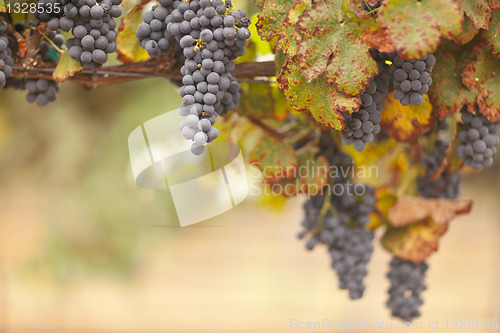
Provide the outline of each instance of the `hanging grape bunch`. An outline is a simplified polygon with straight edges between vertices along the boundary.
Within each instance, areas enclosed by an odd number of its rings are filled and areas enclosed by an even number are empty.
[[[248,26],[250,22],[242,10],[229,11],[232,5],[230,1],[215,0],[187,1],[162,1],[159,6],[154,7],[143,15],[143,22],[138,26],[137,34],[140,44],[151,56],[156,57],[171,50],[170,44],[174,38],[179,44],[183,51],[185,58],[184,64],[181,68],[182,80],[183,85],[180,89],[180,94],[183,98],[179,113],[187,118],[179,124],[179,128],[186,139],[193,141],[192,148],[193,153],[202,154],[204,144],[211,142],[218,137],[218,130],[213,126],[218,115],[224,115],[230,110],[237,108],[239,97],[239,84],[231,75],[235,68],[234,60],[244,54],[246,41],[250,36]]]
[[[70,57],[80,62],[85,69],[94,70],[100,68],[108,59],[108,54],[115,52],[116,48],[116,44],[115,39],[117,35],[115,30],[117,25],[114,19],[120,16],[122,12],[120,4],[122,0],[104,0],[97,2],[94,0],[80,0],[76,1],[61,0],[62,9],[62,13],[51,15],[39,15],[41,20],[48,20],[47,27],[53,31],[60,29],[64,31],[71,31],[74,37],[67,40],[66,45],[69,50]]]
[[[497,147],[500,142],[500,139],[498,135],[499,130],[498,123],[492,123],[478,111],[475,115],[470,113],[466,109],[461,112],[463,124],[460,131],[458,134],[458,139],[460,140],[460,144],[457,148],[456,152],[458,157],[464,160],[465,164],[476,170],[478,170],[484,167],[490,167],[493,163],[493,158],[497,151]]]
[[[396,55],[390,68],[391,72],[394,73],[394,78],[393,85],[394,89],[393,93],[393,97],[398,100],[403,106],[407,106],[411,104],[416,105],[421,105],[423,102],[423,94],[427,93],[432,82],[430,74],[437,59],[431,54],[429,54],[420,59],[407,61]]]

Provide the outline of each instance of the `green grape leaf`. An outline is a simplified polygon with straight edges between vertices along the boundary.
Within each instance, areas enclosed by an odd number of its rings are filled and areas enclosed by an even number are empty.
[[[464,19],[462,27],[462,33],[453,37],[453,41],[458,45],[464,45],[472,41],[475,36],[477,35],[480,30],[480,29],[475,27],[472,21],[466,16],[464,16]]]
[[[284,178],[292,178],[298,163],[294,150],[291,144],[281,141],[271,137],[263,137],[257,144],[250,153],[250,164],[253,166],[258,168],[263,174],[264,182],[270,184],[275,183]]]
[[[118,60],[124,63],[143,61],[149,59],[149,55],[139,44],[136,35],[137,27],[142,21],[142,5],[136,5],[124,16],[120,23],[118,34],[116,39]]]
[[[69,55],[69,51],[65,50],[61,55],[57,65],[52,75],[54,81],[58,82],[62,82],[66,80],[70,76],[79,71],[83,69],[79,62],[73,59]]]
[[[472,21],[474,25],[477,29],[488,29],[489,22],[491,17],[491,8],[486,0],[460,0],[462,9],[465,13]]]
[[[408,226],[396,228],[391,226],[387,228],[381,240],[381,245],[395,256],[408,261],[418,264],[426,260],[433,252],[437,251],[438,247],[439,239],[444,235],[448,228],[448,224],[436,224],[430,219]]]
[[[483,31],[483,36],[486,41],[488,45],[496,56],[500,58],[500,9],[495,9],[492,14],[491,22],[489,26],[489,30]]]
[[[381,123],[380,123],[382,127],[388,130],[390,136],[394,138],[398,141],[410,141],[414,139],[419,135],[425,132],[433,126],[433,119],[432,106],[430,103],[427,95],[424,95],[424,102],[418,106],[412,105],[406,106],[402,106],[401,103],[393,98],[392,94],[389,94],[385,101],[385,106],[382,112],[383,117]]]
[[[435,113],[442,119],[452,114],[459,112],[463,105],[466,104],[472,107],[475,103],[476,95],[476,90],[470,90],[463,84],[461,74],[461,64],[457,63],[457,57],[461,57],[461,53],[457,52],[458,48],[450,50],[439,50],[435,55],[437,60],[435,65],[431,74],[433,81],[428,93],[434,109]]]
[[[256,26],[258,33],[263,40],[269,40],[274,37],[278,36],[277,47],[289,56],[292,57],[296,54],[297,45],[295,40],[296,34],[293,22],[293,18],[301,13],[305,8],[306,4],[305,0],[266,0],[262,2],[262,12],[259,14]]]
[[[500,75],[495,74],[500,72],[500,61],[489,52],[488,48],[484,47],[484,45],[478,44],[473,48],[478,60],[466,64],[465,69],[462,74],[462,79],[465,86],[471,90],[475,89],[477,92],[477,102],[480,112],[492,122],[500,121]]]
[[[323,75],[309,82],[301,72],[297,62],[293,61],[287,61],[283,67],[280,75],[277,80],[279,89],[284,93],[289,104],[298,111],[309,111],[317,122],[331,127],[335,129],[341,129],[343,126],[341,122],[343,118],[342,112],[351,113],[358,109],[360,102],[359,98],[355,97],[349,97],[338,91],[332,86],[326,85]]]
[[[387,0],[383,2],[378,13],[379,20],[384,27],[388,28],[388,32],[400,55],[406,58],[411,59],[419,58],[434,51],[440,42],[440,37],[452,38],[454,35],[458,35],[461,31],[463,16],[460,12],[459,7],[453,0],[427,0],[423,1],[413,0]]]
[[[297,55],[300,60],[300,68],[308,81],[315,79],[324,72],[326,81],[335,85],[338,90],[348,95],[359,95],[367,86],[370,78],[378,73],[378,68],[376,63],[369,53],[369,47],[362,41],[359,27],[351,12],[342,12],[342,0],[318,0],[300,17],[296,25],[298,30],[303,36],[302,40],[299,45]]]
[[[4,0],[0,0],[0,12],[7,12],[7,8],[5,6]]]

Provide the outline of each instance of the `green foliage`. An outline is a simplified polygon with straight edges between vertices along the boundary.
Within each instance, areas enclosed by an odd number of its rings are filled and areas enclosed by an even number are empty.
[[[486,0],[461,0],[460,2],[463,10],[468,17],[470,18],[474,25],[478,29],[487,29],[491,18],[491,9],[489,5]]]
[[[341,92],[351,96],[360,94],[368,84],[370,78],[378,73],[377,63],[370,56],[368,46],[363,43],[360,38],[361,32],[351,12],[342,10],[342,0],[329,1],[321,0],[316,2],[300,16],[296,27],[302,35],[302,41],[299,45],[298,53],[300,68],[308,81],[315,79],[324,72],[327,83],[332,84]]]
[[[480,112],[484,114],[492,123],[500,120],[500,77],[495,73],[500,73],[500,63],[497,58],[490,53],[487,48],[480,44],[479,44],[474,47],[474,53],[476,54],[477,60],[467,64],[462,75],[464,84],[471,90],[476,90],[477,94],[477,102]]]
[[[428,0],[424,1],[412,0],[386,0],[381,7],[379,17],[381,24],[386,28],[400,55],[406,58],[411,59],[419,58],[434,51],[439,44],[441,36],[451,38],[461,32],[461,25],[463,17],[460,13],[458,5],[452,0]]]
[[[484,31],[483,36],[495,55],[500,59],[500,9],[495,9],[492,13],[492,18],[491,22],[489,26],[489,30]]]
[[[434,111],[441,119],[457,112],[465,104],[472,106],[475,102],[476,96],[476,90],[470,90],[463,84],[461,74],[463,70],[463,62],[458,62],[457,60],[471,60],[471,52],[456,54],[461,51],[456,47],[452,47],[447,49],[441,49],[436,55],[437,61],[432,73],[433,81],[433,88],[428,92],[434,107]]]
[[[269,40],[274,37],[278,37],[278,47],[290,56],[294,56],[297,51],[297,45],[295,39],[295,30],[292,22],[291,22],[293,15],[300,11],[305,2],[301,0],[294,1],[290,0],[279,1],[277,0],[266,0],[261,3],[262,11],[259,15],[259,19],[256,25],[259,34],[263,40]]]
[[[338,91],[333,87],[325,84],[324,79],[324,74],[309,82],[300,70],[299,65],[296,61],[288,61],[283,67],[280,77],[278,79],[279,88],[285,95],[289,104],[297,110],[302,111],[308,110],[317,122],[331,127],[335,129],[341,129],[342,125],[341,121],[342,117],[341,111],[350,113],[357,109],[360,104],[359,98],[354,97],[350,97]]]

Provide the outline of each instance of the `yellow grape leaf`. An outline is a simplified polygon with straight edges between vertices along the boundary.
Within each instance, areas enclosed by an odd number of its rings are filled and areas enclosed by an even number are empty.
[[[399,141],[410,141],[420,134],[425,132],[431,128],[433,124],[433,119],[432,106],[427,95],[424,95],[424,102],[418,106],[412,105],[406,106],[402,106],[399,101],[393,98],[392,94],[389,94],[386,100],[386,104],[382,112],[383,117],[381,122],[381,126],[386,129],[392,137]]]
[[[69,51],[65,50],[61,55],[59,59],[58,63],[52,75],[55,82],[62,82],[66,80],[70,76],[79,71],[83,69],[79,62],[73,59],[69,55]]]
[[[393,227],[388,227],[385,232],[381,240],[382,245],[395,256],[408,261],[418,264],[426,260],[433,252],[437,251],[438,247],[439,239],[444,235],[448,228],[448,224],[438,224],[433,222],[431,218],[421,222],[404,227],[397,228]]]
[[[139,44],[136,35],[137,27],[142,21],[142,5],[136,5],[124,16],[120,23],[118,34],[116,39],[118,60],[124,63],[143,61],[149,59],[148,53]]]

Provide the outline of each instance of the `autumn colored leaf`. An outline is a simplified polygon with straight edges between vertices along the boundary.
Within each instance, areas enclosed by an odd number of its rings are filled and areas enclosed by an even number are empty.
[[[466,64],[465,69],[462,74],[462,79],[465,86],[471,90],[474,89],[477,91],[477,102],[480,111],[484,116],[488,118],[490,122],[495,122],[500,120],[500,75],[496,74],[500,72],[500,61],[488,51],[483,45],[479,44],[474,47],[474,51],[477,56],[477,60]]]
[[[470,18],[474,25],[478,29],[488,29],[489,22],[491,17],[491,9],[487,1],[488,0],[460,0],[461,7],[465,14]]]
[[[495,9],[492,14],[492,18],[491,22],[489,26],[489,30],[483,32],[483,36],[489,46],[494,54],[500,59],[500,9]]]
[[[250,161],[251,165],[258,168],[262,172],[266,183],[275,183],[281,179],[294,177],[295,168],[297,167],[298,163],[294,150],[291,144],[269,137],[264,137],[252,150],[250,153]]]
[[[490,6],[492,9],[499,8],[500,8],[500,2],[497,0],[488,0],[488,2]]]
[[[464,45],[472,41],[475,36],[477,35],[480,30],[480,29],[475,27],[472,21],[466,16],[464,16],[464,19],[462,27],[462,33],[453,37],[453,41],[458,45]]]
[[[364,33],[361,38],[362,38],[363,42],[371,48],[375,48],[381,52],[388,53],[394,52],[397,49],[390,39],[388,33],[388,29],[381,28],[376,30],[372,29],[366,29]]]
[[[459,215],[466,214],[470,212],[472,208],[472,201],[468,200],[429,199],[417,197],[403,197],[398,199],[396,203],[389,209],[387,217],[392,226],[397,227],[405,226],[425,220],[430,219],[436,223],[441,224],[447,223]]]
[[[116,37],[118,59],[123,63],[136,62],[147,60],[149,56],[145,49],[139,45],[136,35],[137,27],[142,21],[142,5],[137,5],[132,8],[123,18],[120,23],[117,38]]]
[[[269,40],[274,37],[278,37],[277,47],[290,57],[292,57],[296,54],[297,46],[295,39],[296,35],[294,24],[294,17],[297,16],[308,6],[308,2],[301,0],[266,0],[261,2],[262,11],[259,15],[256,25],[259,36],[264,40]]]
[[[337,90],[349,95],[359,95],[367,86],[370,78],[378,73],[378,68],[376,62],[369,54],[369,46],[365,44],[361,38],[361,31],[351,12],[342,12],[342,0],[318,0],[312,4],[311,8],[305,11],[296,24],[298,31],[303,35],[302,40],[299,44],[297,56],[299,56],[300,68],[309,82],[325,72],[326,81],[335,85]]]
[[[395,256],[405,260],[410,261],[416,264],[420,263],[426,260],[433,252],[437,251],[438,247],[439,239],[444,235],[448,228],[448,224],[438,224],[433,222],[431,218],[421,222],[404,227],[397,228],[393,227],[388,227],[385,232],[381,240],[381,245]]]
[[[388,29],[390,37],[394,43],[400,55],[408,59],[416,59],[434,51],[438,46],[441,37],[451,38],[461,32],[463,16],[460,12],[459,7],[454,0],[427,0],[423,1],[413,0],[385,0],[380,8],[378,15],[381,24]]]
[[[287,61],[283,67],[280,75],[277,80],[279,89],[284,93],[290,105],[299,111],[309,111],[317,122],[331,127],[335,129],[341,129],[342,125],[341,120],[343,116],[341,112],[350,113],[358,109],[360,102],[359,98],[355,97],[349,97],[338,91],[332,86],[326,85],[323,75],[309,83],[300,70],[297,62],[291,61]]]
[[[65,50],[61,55],[57,65],[52,75],[54,81],[58,82],[62,82],[66,80],[70,76],[79,71],[83,69],[79,62],[73,59],[69,55],[69,51]]]
[[[454,113],[458,113],[464,104],[472,106],[475,102],[476,94],[476,90],[470,90],[463,84],[461,74],[463,67],[457,60],[463,58],[463,53],[458,52],[459,48],[448,50],[443,50],[435,54],[437,60],[432,72],[433,83],[428,93],[436,114],[442,119]]]
[[[328,183],[329,167],[329,162],[324,156],[316,156],[317,148],[310,144],[301,149],[297,154],[298,165],[293,170],[292,177],[285,178],[274,184],[275,186],[280,188],[283,196],[288,197],[294,196],[300,194],[316,196],[323,193],[323,187]]]
[[[390,136],[399,141],[410,141],[420,134],[425,132],[431,128],[433,124],[433,120],[432,107],[426,94],[424,97],[424,102],[418,106],[412,105],[406,106],[402,106],[399,101],[393,98],[392,94],[389,94],[385,101],[386,105],[382,111],[383,118],[381,124],[382,127],[388,130]]]

